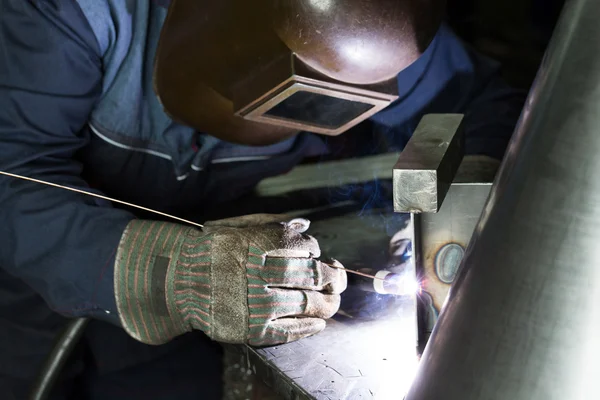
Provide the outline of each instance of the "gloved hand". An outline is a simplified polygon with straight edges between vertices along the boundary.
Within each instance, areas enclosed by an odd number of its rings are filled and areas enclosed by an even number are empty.
[[[259,346],[285,343],[315,334],[324,329],[326,320],[337,312],[340,302],[340,293],[345,290],[347,282],[345,271],[330,267],[315,259],[320,256],[320,249],[316,239],[304,234],[310,223],[305,218],[282,222],[282,216],[260,214],[205,223],[203,230],[171,223],[139,220],[132,221],[125,230],[120,243],[115,264],[115,295],[122,325],[131,336],[146,344],[162,344],[181,334],[193,330],[201,330],[214,340],[229,343],[246,343]]]

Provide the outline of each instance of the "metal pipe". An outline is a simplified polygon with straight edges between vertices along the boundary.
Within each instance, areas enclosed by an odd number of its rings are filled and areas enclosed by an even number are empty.
[[[571,0],[566,4],[522,116],[449,298],[430,340],[407,400],[475,400],[517,400],[590,399],[599,397],[597,383],[600,366],[600,54],[600,0]]]

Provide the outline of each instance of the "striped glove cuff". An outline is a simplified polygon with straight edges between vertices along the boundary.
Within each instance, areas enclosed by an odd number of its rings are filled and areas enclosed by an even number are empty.
[[[210,257],[211,239],[196,229],[176,224],[155,221],[133,220],[127,227],[122,237],[117,254],[115,265],[115,294],[121,322],[125,330],[134,338],[144,343],[157,345],[165,343],[178,336],[193,329],[201,329],[210,335]]]

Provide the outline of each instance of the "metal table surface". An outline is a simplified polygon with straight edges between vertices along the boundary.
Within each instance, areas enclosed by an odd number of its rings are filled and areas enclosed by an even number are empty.
[[[379,295],[350,288],[343,296],[342,305],[343,312],[329,321],[326,329],[318,335],[285,345],[262,349],[244,348],[249,369],[284,399],[402,399],[410,384],[417,365],[417,322],[415,297],[396,297]],[[395,233],[404,229],[409,221],[409,216],[374,210],[330,217],[314,221],[309,232],[319,239],[324,258],[333,257],[342,261],[347,268],[356,269],[367,265],[382,269],[389,260],[390,240]]]

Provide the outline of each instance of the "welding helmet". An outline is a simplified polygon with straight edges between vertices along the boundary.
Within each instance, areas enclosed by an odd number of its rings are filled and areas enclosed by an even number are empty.
[[[154,66],[154,84],[156,93],[167,114],[174,120],[229,142],[251,145],[265,145],[275,143],[302,131],[331,135],[338,135],[381,110],[398,98],[396,75],[423,54],[440,26],[445,0],[172,0],[161,33]]]

